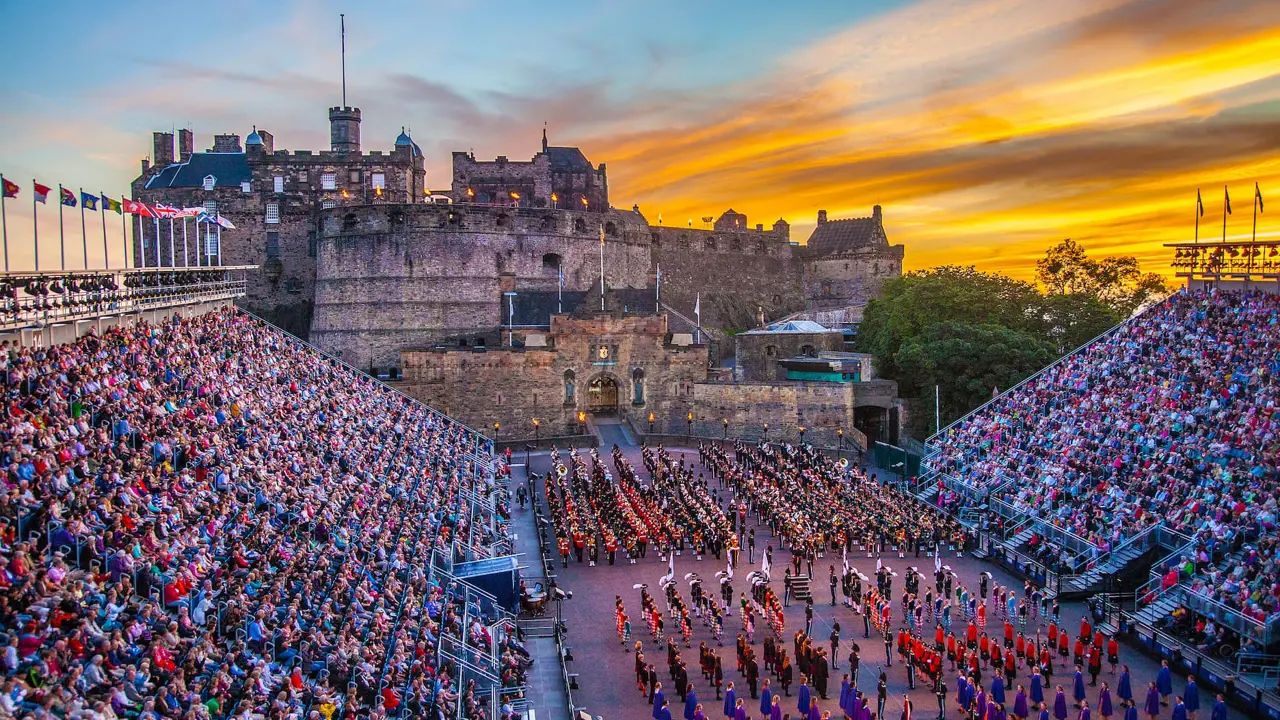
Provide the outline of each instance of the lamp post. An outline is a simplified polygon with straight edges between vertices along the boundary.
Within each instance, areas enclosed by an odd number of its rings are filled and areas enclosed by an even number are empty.
[[[806,427],[804,426],[798,426],[799,436],[799,440],[801,445],[805,444],[804,443],[804,438]]]
[[[763,426],[762,442],[767,444],[767,435],[769,427],[768,423],[764,423]]]
[[[727,441],[727,432],[728,422],[727,418],[722,418],[723,432],[723,439]]]
[[[651,411],[648,415],[649,434],[653,435],[653,428],[655,420],[655,414]]]
[[[689,411],[686,416],[687,424],[687,435],[692,436],[693,412]]]
[[[535,450],[540,442],[540,420],[536,418],[532,418],[532,423],[535,429]]]
[[[843,441],[844,433],[843,428],[838,428],[837,432],[838,440],[838,457],[843,457]]]
[[[493,423],[494,438],[495,442],[499,437],[500,423],[498,422]]]
[[[579,411],[577,414],[577,419],[579,426],[579,430],[580,434],[585,434],[586,416],[584,411]]]

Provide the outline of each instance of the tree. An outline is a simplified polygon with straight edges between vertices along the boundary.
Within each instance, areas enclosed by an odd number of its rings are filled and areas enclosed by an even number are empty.
[[[1026,332],[991,323],[978,324],[960,321],[945,321],[932,324],[924,331],[903,343],[895,359],[902,376],[912,379],[911,396],[930,395],[933,385],[938,385],[944,424],[988,400],[994,387],[1009,388],[1052,362],[1059,355],[1051,343]]]
[[[1154,273],[1142,273],[1135,256],[1120,256],[1094,260],[1088,256],[1083,246],[1068,238],[1047,250],[1045,257],[1037,262],[1036,280],[1052,295],[1078,294],[1091,296],[1106,304],[1125,318],[1150,300],[1163,296],[1168,290],[1163,278]]]

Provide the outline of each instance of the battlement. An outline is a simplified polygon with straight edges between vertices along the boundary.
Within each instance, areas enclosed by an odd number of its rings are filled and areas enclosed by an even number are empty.
[[[789,241],[789,235],[780,233],[775,230],[751,229],[723,230],[654,226],[649,228],[652,247],[702,253],[764,255],[790,258],[793,249]]]
[[[600,213],[467,203],[445,205],[415,203],[348,206],[329,209],[321,213],[322,235],[326,237],[352,236],[408,231],[436,231],[454,233],[501,233],[517,239],[522,235],[558,236],[597,240],[603,228],[606,243],[649,245],[651,237],[643,218],[635,212],[615,210]]]

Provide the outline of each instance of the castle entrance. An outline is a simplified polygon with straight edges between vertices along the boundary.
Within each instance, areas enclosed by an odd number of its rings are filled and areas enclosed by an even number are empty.
[[[615,380],[607,375],[601,375],[590,381],[588,388],[588,403],[589,411],[594,414],[616,414],[618,405],[619,388]]]

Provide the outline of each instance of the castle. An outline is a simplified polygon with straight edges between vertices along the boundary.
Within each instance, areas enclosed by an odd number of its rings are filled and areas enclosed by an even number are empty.
[[[734,353],[725,335],[800,312],[859,307],[876,295],[884,279],[901,275],[903,247],[889,245],[879,205],[868,217],[830,221],[822,210],[807,244],[792,243],[787,221],[751,227],[745,214],[729,209],[708,228],[656,226],[635,206],[624,210],[611,206],[605,165],[594,166],[578,148],[550,146],[544,129],[541,150],[528,161],[479,161],[470,153],[454,152],[448,189],[428,190],[422,152],[403,130],[389,151],[361,150],[359,108],[330,108],[331,149],[319,152],[275,150],[272,134],[255,127],[242,146],[238,135],[216,135],[211,150],[195,154],[190,130],[173,133],[155,132],[153,158],[132,185],[135,200],[216,210],[236,226],[220,235],[222,263],[262,266],[241,304],[356,366],[390,380],[451,382],[454,373],[469,373],[468,384],[488,400],[468,404],[463,385],[419,390],[432,402],[451,398],[464,422],[517,421],[519,413],[492,408],[468,418],[469,407],[503,406],[502,385],[535,375],[524,361],[508,363],[514,374],[476,368],[475,353],[576,346],[570,335],[594,336],[583,348],[615,347],[616,336],[643,337],[648,359],[625,372],[603,374],[599,366],[547,361],[555,381],[541,395],[563,397],[566,370],[585,395],[606,376],[621,414],[684,416],[694,384],[708,380],[707,367]],[[182,264],[183,256],[168,251],[167,230],[140,222],[134,241],[135,262]],[[570,397],[554,406],[567,425],[586,404]],[[424,354],[461,351],[473,360],[430,362]],[[708,334],[721,345],[707,348]]]

